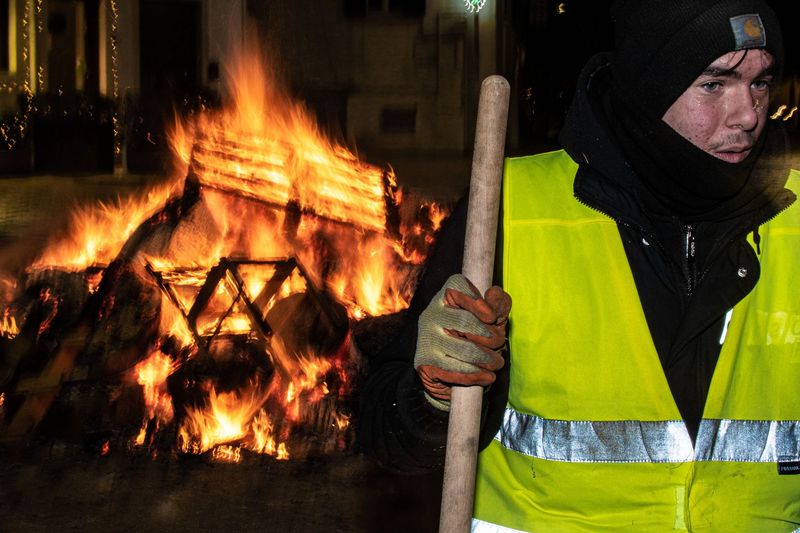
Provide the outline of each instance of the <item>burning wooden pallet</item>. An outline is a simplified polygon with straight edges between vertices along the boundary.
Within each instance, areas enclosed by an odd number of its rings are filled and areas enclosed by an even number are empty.
[[[226,131],[220,131],[200,137],[193,148],[190,169],[201,185],[252,198],[279,208],[294,206],[302,212],[349,224],[368,231],[382,232],[386,230],[387,199],[393,198],[393,183],[386,171],[357,160],[348,152],[324,153],[311,148],[304,150],[302,146],[292,146],[282,141],[257,137],[243,138]]]

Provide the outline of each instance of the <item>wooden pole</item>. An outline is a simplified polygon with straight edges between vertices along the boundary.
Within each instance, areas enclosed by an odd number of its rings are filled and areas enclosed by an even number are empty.
[[[483,294],[492,284],[501,185],[510,88],[506,79],[497,75],[487,77],[481,85],[472,167],[464,255],[462,272]],[[467,533],[470,529],[474,498],[475,475],[480,427],[482,386],[454,386],[452,392],[448,431],[439,533]]]

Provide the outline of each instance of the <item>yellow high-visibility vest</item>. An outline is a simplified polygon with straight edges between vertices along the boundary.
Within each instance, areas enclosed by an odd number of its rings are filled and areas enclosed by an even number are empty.
[[[728,313],[729,320],[720,340],[722,346],[694,446],[672,396],[649,330],[615,221],[575,200],[572,185],[577,166],[564,151],[507,160],[504,185],[504,288],[513,298],[510,337],[511,369],[509,397],[503,423],[494,440],[479,456],[473,531],[590,532],[608,531],[665,532],[676,530],[727,532],[800,532],[800,207],[797,202],[761,227],[760,278],[755,288]],[[793,171],[787,187],[800,191],[800,173]],[[733,265],[739,278],[758,274]]]

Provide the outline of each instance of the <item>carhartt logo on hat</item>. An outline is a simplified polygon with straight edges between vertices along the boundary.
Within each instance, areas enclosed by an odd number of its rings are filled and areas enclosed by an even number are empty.
[[[735,50],[739,50],[751,48],[766,47],[766,36],[764,26],[759,14],[747,14],[729,18],[735,39]]]

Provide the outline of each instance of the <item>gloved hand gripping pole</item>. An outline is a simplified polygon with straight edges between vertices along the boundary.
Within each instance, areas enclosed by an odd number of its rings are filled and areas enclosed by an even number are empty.
[[[506,78],[496,75],[485,78],[481,85],[472,165],[465,245],[462,272],[483,294],[492,284],[501,185],[510,88]],[[483,388],[479,386],[453,386],[449,420],[439,533],[465,533],[469,531],[472,516]]]

